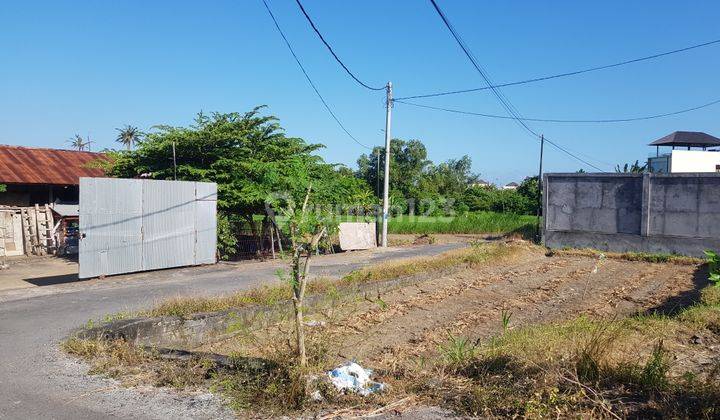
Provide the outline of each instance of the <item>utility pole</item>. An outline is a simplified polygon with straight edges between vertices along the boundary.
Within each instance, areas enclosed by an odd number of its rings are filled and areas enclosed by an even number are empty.
[[[176,156],[176,152],[175,141],[173,141],[172,144],[173,159],[174,171],[174,180],[177,181],[177,169]]]
[[[383,199],[382,239],[381,246],[385,248],[387,245],[387,229],[389,214],[389,187],[390,165],[390,153],[391,131],[391,122],[393,101],[392,96],[392,83],[388,81],[386,88],[387,97],[386,98],[386,115],[385,138],[384,186]]]
[[[543,163],[544,135],[541,135],[541,140],[539,168],[538,185],[538,197],[537,220],[537,239],[539,243],[542,240],[541,225],[540,221],[542,208],[543,196],[542,178],[543,174]],[[546,215],[542,215],[543,217]]]
[[[380,180],[379,176],[380,170],[380,148],[376,149],[376,195],[379,199],[380,195]]]

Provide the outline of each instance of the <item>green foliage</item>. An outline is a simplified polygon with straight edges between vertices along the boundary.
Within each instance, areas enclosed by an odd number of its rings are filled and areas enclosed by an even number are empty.
[[[667,387],[668,383],[667,375],[670,365],[670,360],[671,358],[667,350],[664,349],[662,339],[655,346],[651,355],[645,365],[644,365],[639,377],[639,384],[648,390],[661,390]]]
[[[217,215],[217,248],[221,259],[227,260],[236,254],[238,241],[233,231],[228,215],[221,211]]]
[[[503,331],[504,333],[508,330],[512,314],[513,313],[506,310],[504,308],[501,313],[501,320]]]
[[[474,343],[465,337],[456,337],[450,334],[449,334],[447,342],[441,345],[440,346],[439,350],[445,362],[449,367],[457,369],[466,366],[476,356],[478,343]]]
[[[625,163],[622,167],[618,164],[615,169],[615,173],[644,173],[648,164],[640,165],[638,160],[631,164]]]
[[[402,234],[406,233],[425,234],[456,233],[481,233],[495,234],[518,233],[522,235],[533,230],[536,222],[535,217],[522,215],[487,212],[479,212],[453,217],[402,216],[390,219],[388,225],[388,232]]]
[[[443,215],[453,211],[467,211],[467,207],[459,202],[463,192],[479,177],[471,172],[472,161],[467,155],[457,159],[452,159],[436,165],[427,158],[427,150],[421,141],[394,139],[391,141],[390,182],[390,191],[391,203],[396,213],[412,213],[428,215]],[[361,155],[357,161],[358,167],[356,176],[365,181],[370,189],[381,195],[384,178],[385,147],[375,147],[371,153]],[[379,182],[380,191],[376,191]]]
[[[709,280],[714,283],[718,287],[720,287],[720,257],[715,251],[706,250],[705,253],[708,266],[709,276]]]
[[[175,144],[178,180],[217,182],[218,186],[218,209],[229,215],[237,216],[251,223],[253,215],[265,213],[265,203],[276,197],[288,198],[298,202],[303,198],[308,185],[313,184],[314,202],[324,204],[348,204],[369,206],[372,202],[372,194],[367,186],[347,169],[326,163],[314,153],[323,145],[306,143],[303,139],[286,136],[276,117],[261,115],[261,106],[245,113],[228,113],[198,114],[192,125],[186,127],[156,126],[153,131],[142,137],[136,136],[137,149],[111,152],[112,161],[106,169],[110,176],[133,178],[144,176],[153,179],[174,179],[173,144]],[[233,242],[226,229],[220,232],[219,242],[225,255],[230,255]]]
[[[117,142],[125,146],[127,150],[131,150],[133,146],[139,142],[142,138],[143,134],[138,128],[130,125],[126,125],[125,127],[116,129],[119,133],[116,139]]]
[[[474,186],[467,189],[462,195],[461,200],[471,212],[482,211],[489,211],[501,213],[528,214],[526,215],[536,214],[539,201],[539,194],[537,177],[530,177],[525,179],[519,187],[515,190],[508,189],[508,190],[485,186]]]
[[[7,187],[5,186],[7,185],[1,184],[0,185],[0,193],[2,192],[6,192]]]

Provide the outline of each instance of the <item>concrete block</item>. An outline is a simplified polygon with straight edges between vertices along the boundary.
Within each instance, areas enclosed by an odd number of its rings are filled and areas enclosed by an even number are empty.
[[[616,233],[618,228],[617,211],[611,208],[598,208],[596,209],[592,209],[589,220],[589,227],[587,230],[594,232],[611,233]]]
[[[700,213],[699,215],[697,236],[704,238],[720,238],[720,210],[712,213]]]
[[[575,199],[576,183],[574,179],[552,177],[550,179],[552,190],[552,194],[548,194],[548,205],[564,206],[563,205],[575,206]]]
[[[677,212],[696,212],[698,209],[698,184],[695,182],[688,182],[689,180],[679,179],[681,180],[673,180],[665,180],[665,207],[666,211]]]
[[[664,215],[665,220],[664,227],[664,231],[654,232],[656,234],[663,235],[687,237],[697,237],[698,216],[697,213],[693,213],[677,211],[666,211]]]
[[[374,248],[377,246],[376,239],[376,227],[375,223],[364,223],[346,222],[339,225],[339,234],[340,246],[342,250],[358,250]]]
[[[713,180],[700,186],[700,198],[699,211],[702,213],[720,213],[720,182]]]
[[[616,210],[617,226],[617,232],[629,234],[640,234],[642,213],[640,207],[623,207]]]
[[[564,206],[552,205],[547,206],[547,219],[546,228],[550,230],[570,230],[572,227],[572,208],[567,205]]]
[[[576,191],[576,208],[601,208],[603,200],[603,182],[594,180],[581,180],[577,182]]]

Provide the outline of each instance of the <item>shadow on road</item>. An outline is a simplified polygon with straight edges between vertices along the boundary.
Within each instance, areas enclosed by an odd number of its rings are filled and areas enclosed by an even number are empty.
[[[22,279],[25,281],[36,286],[47,286],[60,284],[80,281],[78,274],[74,273],[75,274],[70,274],[50,276],[38,277],[32,278],[28,278]]]

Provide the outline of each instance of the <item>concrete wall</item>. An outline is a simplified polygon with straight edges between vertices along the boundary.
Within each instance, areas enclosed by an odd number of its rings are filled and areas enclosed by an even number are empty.
[[[640,252],[671,253],[702,256],[705,249],[720,249],[720,174],[698,173],[694,174],[545,174],[544,179],[544,243],[550,247],[586,247],[619,252]]]

